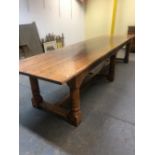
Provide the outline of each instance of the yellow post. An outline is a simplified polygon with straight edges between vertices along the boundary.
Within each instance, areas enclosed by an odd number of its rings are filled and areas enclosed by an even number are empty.
[[[116,15],[117,11],[117,4],[118,0],[114,0],[113,5],[113,10],[112,17],[111,30],[111,36],[113,36],[115,28]]]

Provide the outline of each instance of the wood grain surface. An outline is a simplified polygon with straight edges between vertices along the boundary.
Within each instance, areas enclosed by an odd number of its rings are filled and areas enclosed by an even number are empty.
[[[84,41],[65,47],[64,48],[55,50],[45,54],[41,54],[24,59],[19,61],[19,71],[22,75],[23,74],[46,80],[51,81],[55,83],[62,84],[67,82],[88,68],[93,64],[107,56],[111,53],[114,52],[122,46],[126,44],[132,39],[134,38],[134,35],[127,35],[125,36],[116,36],[112,38],[108,36],[103,36]]]

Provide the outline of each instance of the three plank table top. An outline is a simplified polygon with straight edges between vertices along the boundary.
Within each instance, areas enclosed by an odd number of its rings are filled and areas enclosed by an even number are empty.
[[[24,59],[19,61],[19,70],[20,74],[28,75],[30,79],[31,88],[33,97],[32,98],[32,103],[34,107],[40,108],[48,111],[53,112],[63,117],[67,120],[72,124],[76,126],[80,123],[81,119],[80,102],[80,88],[81,84],[88,73],[93,67],[97,65],[108,57],[110,58],[110,64],[109,73],[107,76],[110,81],[113,81],[114,77],[114,72],[115,56],[119,49],[126,45],[126,52],[124,62],[128,62],[130,43],[134,37],[134,35],[127,35],[123,36],[114,36],[116,37],[103,36],[84,41],[59,49],[46,53],[41,54]],[[38,79],[41,79],[53,82],[53,83],[62,84],[67,83],[70,89],[69,97],[71,101],[71,109],[67,110],[64,108],[62,103],[52,105],[45,102],[40,94],[39,88]]]

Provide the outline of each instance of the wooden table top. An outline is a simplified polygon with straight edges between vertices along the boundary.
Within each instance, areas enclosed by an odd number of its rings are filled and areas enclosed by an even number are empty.
[[[34,76],[38,78],[51,81],[55,83],[62,84],[68,81],[75,76],[86,69],[93,63],[100,59],[105,57],[108,54],[120,46],[121,46],[126,43],[135,36],[132,35],[124,36],[118,36],[111,38],[107,36],[103,36],[88,40],[84,41],[68,46],[64,48],[55,50],[48,53],[36,55],[19,61],[19,70],[20,74],[26,74],[24,75]]]

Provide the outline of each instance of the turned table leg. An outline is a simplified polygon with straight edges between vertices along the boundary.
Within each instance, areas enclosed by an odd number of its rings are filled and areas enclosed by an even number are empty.
[[[110,58],[109,71],[108,76],[107,74],[107,79],[110,81],[114,81],[115,71],[115,61],[116,55],[112,55]]]
[[[29,77],[30,81],[31,88],[32,94],[32,105],[35,107],[39,108],[39,107],[43,100],[42,96],[40,95],[39,84],[38,83],[38,79],[32,76]]]
[[[71,111],[70,111],[68,116],[69,122],[75,126],[78,126],[79,125],[81,121],[81,117],[80,104],[80,97],[79,88],[75,88],[71,89],[70,95],[71,99]]]
[[[71,105],[71,109],[68,115],[68,120],[72,125],[77,126],[80,124],[81,120],[80,102],[80,87],[83,81],[83,80],[88,72],[86,70],[85,72],[76,77],[70,81],[69,80],[68,85],[70,89],[70,93]]]

